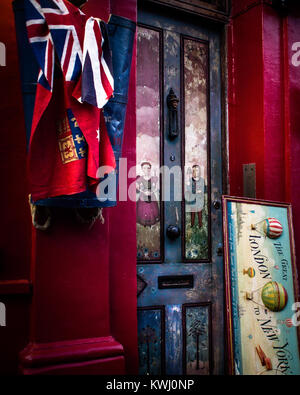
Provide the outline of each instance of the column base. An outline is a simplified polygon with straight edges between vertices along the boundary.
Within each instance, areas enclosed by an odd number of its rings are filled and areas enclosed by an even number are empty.
[[[100,375],[120,375],[125,374],[125,363],[123,346],[111,337],[95,338],[74,340],[49,343],[29,343],[27,347],[20,353],[20,364],[19,368],[20,374],[27,375],[43,374],[66,375],[79,374]]]

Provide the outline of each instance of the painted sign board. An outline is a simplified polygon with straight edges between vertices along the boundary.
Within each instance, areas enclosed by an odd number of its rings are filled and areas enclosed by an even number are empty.
[[[293,375],[300,374],[299,345],[299,328],[300,322],[296,311],[298,306],[297,299],[298,291],[293,236],[291,205],[287,204],[224,196],[223,201],[226,292],[229,368],[231,374],[254,375]]]

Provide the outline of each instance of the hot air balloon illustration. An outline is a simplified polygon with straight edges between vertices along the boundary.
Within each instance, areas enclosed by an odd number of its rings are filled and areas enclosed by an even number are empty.
[[[277,324],[285,325],[289,328],[293,327],[294,323],[293,325],[293,320],[292,318],[288,318],[284,320],[277,320]]]
[[[267,218],[255,224],[251,224],[251,229],[263,234],[263,235],[268,237],[272,239],[275,239],[281,236],[283,229],[282,224],[275,218]]]
[[[293,320],[291,318],[287,318],[285,321],[285,323],[288,328],[291,328],[293,325]]]
[[[246,275],[246,274],[251,278],[255,277],[255,272],[254,268],[250,267],[247,269],[243,269],[243,274]]]
[[[264,285],[264,286],[257,290],[252,292],[246,292],[245,295],[247,300],[251,301],[256,304],[261,305],[262,304],[254,300],[254,294],[261,290],[261,300],[264,306],[268,309],[274,312],[278,312],[284,309],[287,303],[288,299],[288,295],[286,290],[282,284],[275,281],[270,281]]]
[[[287,291],[286,290],[282,284],[275,281],[270,281],[262,288],[261,297],[264,304],[268,309],[274,312],[276,312],[280,311],[284,309],[287,303],[288,299]]]

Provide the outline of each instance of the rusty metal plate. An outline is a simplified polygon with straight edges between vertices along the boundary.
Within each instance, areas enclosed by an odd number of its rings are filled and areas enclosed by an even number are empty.
[[[248,164],[243,164],[243,196],[246,197],[252,198],[256,198],[256,165],[255,163],[252,163]]]

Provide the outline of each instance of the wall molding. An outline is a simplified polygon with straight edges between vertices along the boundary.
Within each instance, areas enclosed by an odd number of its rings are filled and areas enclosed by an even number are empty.
[[[141,4],[147,4],[159,5],[167,7],[188,13],[196,15],[201,17],[223,23],[227,23],[229,21],[230,11],[230,0],[223,0],[215,2],[196,0],[140,0],[138,2]],[[216,2],[218,4],[212,4]]]
[[[32,294],[32,284],[29,280],[25,279],[18,279],[16,280],[12,280],[0,281],[0,295],[28,295]]]

